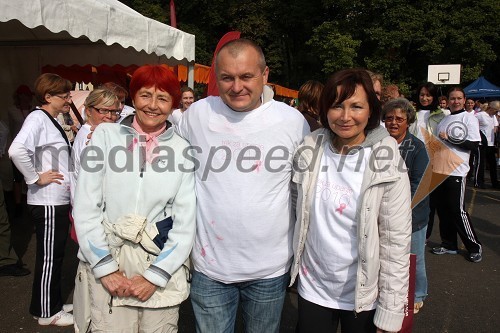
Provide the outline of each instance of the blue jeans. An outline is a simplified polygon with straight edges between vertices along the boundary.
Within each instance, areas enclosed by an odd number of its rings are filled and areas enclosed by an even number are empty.
[[[422,301],[426,298],[427,294],[427,280],[425,262],[425,246],[427,226],[422,229],[412,233],[411,238],[411,253],[416,255],[416,268],[415,291],[415,303]]]
[[[246,333],[257,333],[278,332],[286,290],[289,280],[289,274],[273,278],[256,280],[238,283],[226,284],[213,280],[200,272],[194,271],[192,279],[190,296],[196,320],[196,333],[234,333],[237,310],[241,299],[241,305],[244,329]]]

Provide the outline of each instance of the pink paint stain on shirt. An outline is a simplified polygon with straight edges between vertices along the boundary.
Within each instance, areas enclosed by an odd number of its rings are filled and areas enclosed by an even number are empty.
[[[302,266],[302,271],[305,277],[306,276],[307,276],[309,272],[308,271],[307,267],[306,266]]]
[[[256,172],[260,172],[260,169],[262,165],[262,161],[258,160],[260,161],[258,161],[254,164],[255,170]]]
[[[201,256],[204,257],[206,256],[206,252],[204,247],[202,247],[201,250]]]
[[[138,142],[138,139],[136,138],[135,137],[127,148],[129,151],[133,151],[134,148]]]
[[[216,235],[216,239],[220,241],[223,241],[224,239],[222,236],[218,235]]]
[[[338,208],[334,211],[338,212],[342,215],[343,214],[343,210],[348,206],[344,203],[343,203],[341,204],[340,204],[339,208]]]

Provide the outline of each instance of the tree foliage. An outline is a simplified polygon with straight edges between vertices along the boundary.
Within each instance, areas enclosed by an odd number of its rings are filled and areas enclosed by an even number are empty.
[[[181,1],[177,0],[176,5],[178,28],[196,36],[196,61],[209,66],[217,42],[227,31],[240,30],[243,37],[253,39],[263,47],[269,67],[272,81],[297,89],[305,81],[311,79],[325,80],[328,75],[337,70],[350,67],[364,67],[384,75],[386,81],[395,83],[404,89],[413,88],[427,78],[427,66],[431,64],[462,64],[462,82],[467,83],[482,74],[495,83],[500,85],[500,15],[500,1],[496,0],[421,0],[417,1],[387,0],[245,0],[238,1],[222,0],[199,0]],[[126,4],[144,15],[169,24],[169,0],[122,0]]]

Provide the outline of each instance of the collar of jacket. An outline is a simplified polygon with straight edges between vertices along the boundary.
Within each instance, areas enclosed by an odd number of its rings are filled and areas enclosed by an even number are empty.
[[[133,134],[139,135],[138,134],[138,132],[132,127],[132,123],[135,115],[133,114],[132,114],[124,118],[120,124],[121,128]],[[166,123],[166,129],[162,134],[158,136],[158,139],[165,140],[169,139],[173,136],[174,132],[174,128],[171,123],[167,120]]]
[[[380,126],[368,132],[367,136],[361,147],[372,147],[372,152],[366,168],[370,168],[371,172],[364,172],[362,189],[367,187],[386,182],[390,182],[399,179],[400,175],[398,171],[399,166],[406,169],[403,161],[400,166],[392,161],[401,161],[398,146],[396,141],[390,136],[385,128]],[[296,153],[296,159],[295,172],[311,173],[314,179],[320,171],[321,157],[325,149],[329,149],[333,134],[328,129],[320,128],[304,138],[304,144],[299,147]]]
[[[439,114],[443,114],[444,116],[444,113],[442,109],[439,108],[435,110],[430,112],[430,115],[433,116]]]

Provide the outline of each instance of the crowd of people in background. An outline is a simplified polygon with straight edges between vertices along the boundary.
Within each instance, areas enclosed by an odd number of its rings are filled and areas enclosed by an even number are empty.
[[[416,255],[414,304],[409,304],[415,314],[422,310],[428,291],[425,263],[426,247],[438,214],[441,244],[429,251],[437,256],[458,254],[458,234],[472,263],[481,262],[484,251],[463,202],[467,180],[476,188],[500,188],[497,175],[499,136],[500,101],[479,102],[468,98],[460,87],[451,87],[445,97],[431,81],[419,85],[413,101],[402,94],[396,82],[385,84],[382,75],[363,69],[347,69],[334,73],[325,84],[310,79],[300,87],[297,100],[280,103],[267,83],[269,72],[262,49],[249,39],[236,39],[225,44],[214,57],[218,94],[197,100],[193,88],[181,87],[174,73],[159,64],[138,67],[126,89],[110,81],[90,92],[78,117],[72,117],[72,82],[49,72],[36,79],[33,90],[22,84],[14,93],[14,106],[9,112],[10,124],[0,123],[0,161],[2,167],[0,189],[0,276],[24,276],[31,273],[12,250],[9,218],[27,208],[36,230],[36,255],[30,311],[40,325],[73,326],[80,332],[176,332],[180,304],[190,296],[198,332],[234,332],[238,308],[242,309],[243,324],[246,332],[278,332],[287,286],[298,292],[297,332],[335,332],[340,324],[343,332],[398,332],[403,324],[409,287],[410,255]],[[79,260],[72,305],[61,297],[62,260]],[[78,258],[64,258],[68,234],[79,246]],[[491,184],[484,182],[487,167]],[[398,151],[387,159],[383,152]],[[133,106],[124,105],[129,96]]]

